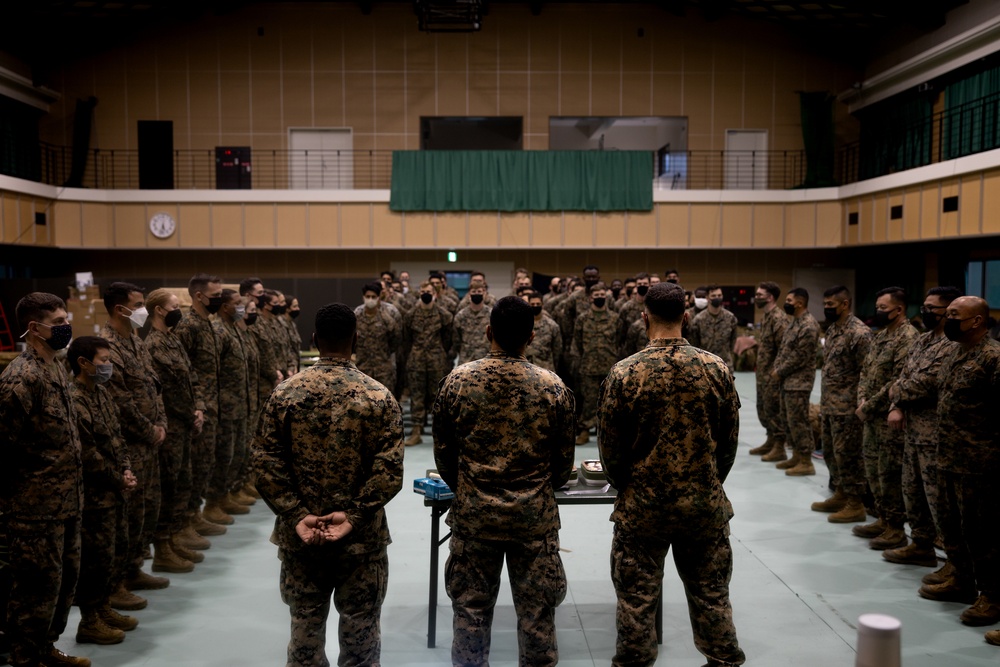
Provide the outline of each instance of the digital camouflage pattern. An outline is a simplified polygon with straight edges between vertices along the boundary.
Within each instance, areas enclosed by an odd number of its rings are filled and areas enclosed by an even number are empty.
[[[258,398],[258,406],[264,404],[278,382],[278,370],[281,364],[278,358],[278,344],[274,336],[275,328],[267,323],[269,319],[261,314],[253,325],[247,328],[255,343],[258,359],[258,376],[255,384]]]
[[[453,367],[453,360],[448,355],[452,347],[453,331],[453,316],[446,310],[433,304],[428,309],[418,305],[405,315],[403,330],[406,361],[407,384],[410,394],[410,414],[414,425],[421,427],[425,425],[428,406],[432,406],[441,380]]]
[[[208,500],[217,501],[233,490],[241,486],[245,480],[238,478],[244,467],[248,454],[247,424],[250,413],[250,402],[249,393],[259,388],[255,380],[250,377],[247,362],[247,349],[251,347],[249,335],[234,324],[220,320],[215,322],[215,329],[220,351],[220,391],[219,395],[220,417],[218,425],[215,462],[207,494]]]
[[[92,390],[75,378],[69,385],[69,394],[73,402],[75,423],[80,439],[85,503],[87,507],[104,508],[112,507],[124,503],[124,471],[131,468],[128,447],[121,433],[118,406],[103,385],[95,385]]]
[[[250,390],[248,398],[249,412],[249,423],[255,425],[262,403],[260,396],[262,390],[260,372],[260,353],[257,339],[253,332],[253,326],[244,325],[241,329],[245,334],[244,338],[247,343],[244,349],[247,365],[247,371],[250,382]],[[271,395],[269,389],[267,396]]]
[[[831,478],[834,488],[848,495],[859,497],[864,495],[866,482],[863,449],[863,425],[855,414],[858,403],[858,388],[861,371],[870,347],[872,336],[871,329],[852,313],[844,323],[832,322],[826,330],[823,352],[824,361],[821,378],[822,445],[825,460],[831,463]]]
[[[462,364],[483,358],[490,353],[490,343],[486,336],[486,329],[490,322],[491,307],[485,306],[476,311],[471,308],[466,308],[459,310],[454,319],[453,340],[450,354],[451,358],[458,357],[458,363]]]
[[[581,426],[588,429],[596,426],[598,397],[601,383],[610,369],[618,360],[617,331],[618,321],[617,314],[607,310],[599,310],[591,308],[578,315],[576,322],[576,331],[573,338],[577,357],[579,361],[578,372],[579,393],[582,402],[581,417]]]
[[[124,553],[128,543],[125,504],[122,500],[119,504],[109,507],[84,506],[81,524],[81,548],[79,578],[73,602],[84,611],[100,608],[107,603],[124,571]]]
[[[910,348],[919,335],[917,331],[909,321],[905,321],[893,331],[883,328],[874,335],[860,373],[858,396],[859,401],[865,401],[861,411],[866,417],[882,419],[887,416],[891,405],[889,390],[900,375],[906,363]]]
[[[794,390],[811,392],[815,381],[820,328],[814,317],[807,310],[800,317],[792,318],[782,337],[777,356],[771,369],[778,374],[782,390]],[[785,424],[790,428],[792,424]]]
[[[396,386],[397,355],[402,343],[402,316],[393,305],[381,302],[377,308],[369,310],[362,305],[357,307],[354,311],[357,321],[357,347],[355,351],[356,364],[359,369],[391,390]]]
[[[616,343],[621,350],[625,345],[629,329],[636,319],[639,319],[645,307],[644,303],[640,303],[634,295],[633,297],[623,302],[617,311],[618,318],[618,333]]]
[[[784,416],[781,404],[781,384],[771,376],[771,371],[779,349],[783,335],[790,323],[790,318],[781,307],[776,307],[763,314],[756,340],[757,357],[755,371],[757,397],[756,406],[759,421],[766,431],[767,435],[780,441],[785,441],[785,430]]]
[[[621,357],[626,358],[645,348],[649,341],[645,323],[640,317],[633,322],[630,326],[626,336],[625,342],[621,351]]]
[[[562,354],[562,335],[558,324],[543,311],[543,315],[535,320],[533,327],[534,337],[526,349],[525,354],[529,361],[541,367],[554,372],[558,369]]]
[[[731,372],[722,359],[691,345],[681,338],[653,339],[645,349],[613,366],[602,388],[597,441],[605,473],[618,492],[611,519],[616,524],[612,556],[612,576],[618,598],[617,614],[618,640],[613,665],[649,665],[656,659],[655,608],[662,582],[664,559],[668,548],[674,548],[677,567],[687,592],[696,645],[709,659],[724,664],[742,664],[745,658],[737,643],[728,592],[733,559],[728,539],[728,523],[734,512],[722,486],[736,458],[740,403]]]
[[[737,336],[738,321],[735,315],[723,307],[718,314],[712,314],[707,308],[696,316],[691,323],[689,333],[689,340],[691,344],[714,354],[724,360],[729,368],[733,369],[733,352]]]
[[[784,420],[786,427],[786,441],[793,450],[803,456],[811,456],[816,447],[809,419],[810,391],[784,389],[781,394],[780,405],[784,412]],[[839,476],[839,465],[837,471]]]
[[[285,336],[284,340],[286,353],[286,363],[285,367],[289,372],[293,373],[297,372],[299,368],[301,343],[301,336],[295,323],[288,314],[277,317],[277,320],[282,326]]]

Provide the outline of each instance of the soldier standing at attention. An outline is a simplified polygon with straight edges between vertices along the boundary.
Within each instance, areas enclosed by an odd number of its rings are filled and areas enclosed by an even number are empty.
[[[615,525],[611,554],[612,578],[618,598],[616,617],[617,641],[612,666],[652,665],[657,655],[655,621],[657,601],[661,595],[664,561],[672,546],[676,568],[684,585],[697,649],[708,658],[709,665],[741,665],[746,659],[738,644],[728,595],[733,563],[727,526],[734,513],[722,486],[736,458],[740,403],[730,369],[720,358],[687,344],[680,334],[684,317],[684,289],[669,282],[649,287],[643,316],[649,331],[650,344],[640,352],[614,365],[601,389],[598,447],[608,480],[619,491],[611,519]]]
[[[869,546],[877,550],[907,546],[908,541],[903,528],[906,517],[902,489],[902,464],[904,441],[903,432],[889,427],[887,420],[890,407],[889,389],[901,373],[911,346],[918,334],[906,316],[905,291],[899,287],[888,287],[877,292],[876,307],[876,323],[881,328],[875,335],[861,371],[856,416],[864,422],[863,446],[866,475],[875,503],[876,521],[852,528],[853,534],[870,539]]]
[[[891,562],[936,567],[937,561],[934,543],[938,536],[937,506],[939,497],[937,455],[938,430],[937,403],[940,368],[945,358],[957,346],[944,335],[946,308],[963,293],[956,287],[938,286],[928,291],[921,309],[921,318],[927,331],[912,343],[903,370],[889,390],[891,405],[888,417],[889,428],[904,431],[904,444],[902,478],[904,503],[912,541],[912,545],[883,551],[883,558]]]
[[[395,391],[397,366],[396,353],[402,342],[402,317],[398,309],[390,303],[379,299],[384,290],[379,282],[366,283],[362,290],[363,304],[353,310],[357,320],[358,344],[355,354],[357,368],[383,385],[391,391]]]
[[[403,464],[401,410],[389,390],[358,370],[350,360],[356,340],[356,319],[351,309],[341,303],[322,306],[316,316],[313,342],[321,353],[318,362],[279,385],[266,404],[252,449],[258,492],[276,515],[273,539],[279,547],[281,597],[291,610],[291,637],[286,655],[289,667],[328,665],[325,650],[326,628],[331,596],[339,613],[340,665],[379,665],[381,644],[380,613],[387,583],[387,545],[391,542],[383,506],[402,489]]]
[[[616,314],[608,310],[606,286],[602,281],[590,286],[590,309],[580,312],[576,320],[576,329],[572,339],[576,349],[576,354],[579,361],[579,389],[582,396],[582,414],[579,433],[576,441],[576,445],[585,445],[589,440],[589,430],[597,426],[597,405],[601,384],[610,369],[618,360],[617,336],[618,332],[618,319]]]
[[[553,491],[566,482],[572,472],[575,398],[555,373],[528,363],[523,353],[532,336],[533,320],[531,308],[516,296],[500,298],[491,314],[487,334],[491,347],[489,357],[458,366],[444,381],[434,406],[433,430],[435,459],[439,473],[456,495],[446,522],[453,529],[445,583],[454,608],[452,662],[456,667],[489,664],[493,612],[506,559],[517,616],[520,664],[543,667],[558,663],[554,618],[555,607],[566,597],[566,579],[558,549],[559,516]]]
[[[689,334],[691,344],[701,348],[723,359],[732,371],[733,368],[733,352],[737,335],[738,320],[732,312],[723,307],[723,289],[717,285],[709,285],[707,289],[708,307],[695,317],[691,323]]]
[[[618,334],[617,343],[622,357],[630,355],[624,353],[626,341],[630,327],[639,317],[644,308],[644,298],[650,286],[649,273],[642,272],[635,276],[635,288],[630,298],[618,308]]]
[[[81,516],[84,507],[81,450],[66,374],[55,360],[56,352],[65,348],[73,336],[63,299],[49,293],[33,292],[18,301],[15,312],[27,349],[0,373],[0,513],[8,541],[7,565],[13,583],[8,597],[6,633],[9,639],[11,664],[17,667],[35,667],[40,664],[90,667],[90,660],[66,655],[53,646],[66,627],[80,568]]]
[[[862,444],[862,426],[855,414],[861,370],[870,347],[872,336],[870,328],[853,314],[850,292],[845,286],[834,286],[824,292],[824,316],[829,325],[826,332],[823,369],[821,376],[821,435],[824,458],[830,473],[830,484],[834,491],[833,497],[811,504],[812,511],[831,512],[828,521],[832,523],[865,522],[867,515],[862,500],[866,488],[865,471]]]
[[[144,342],[135,331],[144,325],[148,316],[142,288],[129,283],[117,282],[110,285],[104,295],[104,302],[109,318],[100,335],[108,341],[116,371],[106,386],[119,408],[121,429],[129,451],[132,471],[137,480],[137,489],[127,502],[129,547],[126,556],[125,586],[128,590],[161,589],[169,585],[168,579],[147,574],[142,569],[145,549],[152,543],[160,512],[161,500],[158,449],[165,442],[167,421],[160,392],[160,382],[153,369],[152,359]]]
[[[413,426],[410,436],[403,442],[407,446],[420,444],[426,423],[427,407],[433,405],[440,382],[453,366],[453,359],[448,356],[452,346],[453,328],[453,317],[449,311],[437,304],[436,290],[428,280],[419,286],[419,304],[405,315],[403,329],[407,382],[410,394],[410,413]]]
[[[810,394],[815,380],[820,328],[816,320],[808,311],[808,292],[803,288],[793,288],[786,296],[784,310],[791,318],[791,322],[784,332],[775,362],[772,367],[771,375],[781,386],[781,400],[784,411],[786,434],[793,451],[792,457],[786,461],[783,444],[780,452],[775,448],[767,459],[781,461],[775,466],[792,476],[814,475],[815,471],[811,457],[815,447],[809,421]]]
[[[543,297],[537,292],[529,292],[527,296],[527,301],[532,310],[534,318],[533,336],[526,350],[526,355],[529,361],[548,370],[555,372],[558,367],[562,352],[562,337],[558,324],[543,310]]]
[[[490,344],[486,336],[486,328],[489,326],[491,307],[484,304],[486,293],[485,285],[477,282],[469,291],[468,295],[470,300],[468,306],[458,311],[454,318],[454,331],[452,347],[450,354],[451,358],[458,357],[458,364],[462,364],[485,357],[490,351]]]
[[[783,335],[790,322],[788,315],[777,304],[780,294],[780,287],[775,282],[762,282],[756,288],[754,300],[756,308],[763,311],[757,338],[757,358],[755,372],[757,401],[756,406],[759,421],[766,431],[767,437],[763,444],[750,450],[750,455],[767,455],[773,450],[780,452],[780,460],[784,460],[785,434],[784,418],[781,409],[781,386],[771,375],[771,369],[776,358]],[[770,457],[762,460],[771,461]]]

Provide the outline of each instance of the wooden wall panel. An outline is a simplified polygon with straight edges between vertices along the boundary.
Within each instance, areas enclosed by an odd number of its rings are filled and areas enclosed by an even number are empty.
[[[213,204],[212,209],[212,242],[214,247],[244,247],[245,241],[243,218],[243,207],[238,204]]]
[[[308,245],[307,230],[307,207],[303,204],[281,204],[275,206],[276,242],[277,247],[304,247]]]
[[[520,213],[508,214],[502,213],[500,216],[500,244],[502,247],[515,248],[526,248],[531,246],[531,228],[530,215],[527,213]]]
[[[721,206],[716,204],[692,204],[690,208],[691,237],[690,244],[694,247],[719,247],[721,240]]]
[[[983,233],[993,234],[1000,233],[1000,171],[992,171],[985,174],[983,180],[983,209],[982,213],[983,225]]]
[[[691,245],[690,206],[686,204],[660,204],[656,206],[659,231],[658,232],[658,246],[663,247],[687,247]]]
[[[499,214],[486,212],[470,212],[468,217],[469,223],[469,245],[476,248],[487,247],[497,247],[499,240],[498,236]]]
[[[836,247],[843,244],[843,234],[844,206],[838,202],[823,202],[816,205],[816,232],[815,245],[819,247]]]
[[[256,203],[244,205],[244,242],[246,247],[257,248],[272,248],[276,246],[275,208],[273,204]]]
[[[49,225],[54,228],[53,243],[59,247],[82,247],[81,206],[78,202],[55,202],[51,209]]]
[[[783,205],[763,204],[755,204],[753,215],[753,247],[764,248],[777,248],[784,246],[785,225]]]
[[[897,242],[903,240],[903,218],[896,219],[892,219],[892,208],[896,206],[904,206],[904,192],[893,192],[888,195],[889,217],[887,224],[887,240],[891,242]],[[905,214],[905,206],[904,208],[904,216]]]
[[[913,189],[907,191],[904,198],[903,209],[904,214],[902,238],[905,240],[916,240],[920,238],[921,221],[923,213],[921,191]]]
[[[371,204],[342,204],[340,213],[341,233],[341,246],[346,248],[365,247],[371,247],[372,241]]]
[[[628,212],[626,219],[626,247],[655,247],[657,239],[657,221],[656,208],[649,213]]]
[[[594,244],[598,247],[621,247],[625,245],[625,214],[620,212],[615,213],[599,213],[595,215],[595,223],[596,221]]]
[[[864,244],[870,243],[874,240],[875,214],[875,201],[876,197],[866,195],[859,199],[859,214],[858,237],[859,243]]]
[[[859,202],[855,199],[850,199],[844,203],[843,222],[845,245],[855,245],[859,243],[859,225],[853,225],[849,224],[851,214],[859,212],[860,207]]]
[[[887,238],[889,211],[887,193],[880,193],[874,197],[874,202],[872,218],[872,238],[875,243],[885,242]]]
[[[721,212],[722,220],[721,247],[746,248],[752,246],[753,234],[753,206],[749,204],[722,205]]]
[[[4,193],[2,199],[3,243],[23,243],[25,235],[21,228],[19,197],[12,193]]]
[[[959,190],[959,226],[958,233],[962,236],[979,234],[982,221],[981,215],[982,193],[982,180],[978,174],[963,178]]]
[[[562,213],[531,213],[533,246],[538,247],[560,247],[562,244],[562,228],[563,218]]]
[[[105,204],[83,203],[82,208],[82,246],[87,247],[95,247],[104,248],[113,247],[113,241],[111,219],[111,207]]]
[[[815,246],[816,238],[816,204],[812,203],[794,204],[786,206],[785,221],[785,232],[784,243],[785,247],[809,248]]]
[[[340,206],[336,204],[309,204],[308,209],[308,246],[316,248],[339,247],[340,243],[339,237],[340,227]]]
[[[577,247],[581,246],[588,247],[593,244],[594,234],[594,215],[589,213],[573,212],[565,212],[563,217],[564,221],[564,247]]]
[[[183,204],[178,207],[178,243],[181,247],[192,248],[206,248],[212,246],[212,219],[210,206],[206,204]]]
[[[962,201],[960,196],[959,201],[960,210],[946,213],[941,208],[939,236],[943,238],[958,236],[960,214]],[[955,197],[959,195],[959,183],[957,179],[951,179],[941,183],[940,199],[938,206],[942,206],[943,200],[950,197]]]
[[[387,204],[373,204],[372,213],[374,240],[373,244],[375,247],[398,248],[403,245],[402,220],[402,214],[390,211]]]
[[[404,216],[404,247],[431,247],[435,246],[434,233],[434,213],[406,213]]]
[[[452,248],[467,247],[467,213],[443,212],[436,214],[436,246],[443,248]]]
[[[941,204],[940,200],[939,187],[937,183],[925,185],[921,191],[921,228],[920,238],[925,239],[938,238],[940,231],[940,218]]]

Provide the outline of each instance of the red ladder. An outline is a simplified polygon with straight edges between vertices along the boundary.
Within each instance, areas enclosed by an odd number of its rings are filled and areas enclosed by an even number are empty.
[[[0,303],[0,351],[14,351],[15,347],[14,338],[4,311],[2,303]]]

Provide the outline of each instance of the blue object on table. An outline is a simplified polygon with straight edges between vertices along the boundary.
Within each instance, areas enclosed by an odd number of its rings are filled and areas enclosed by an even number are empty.
[[[443,480],[426,477],[424,478],[418,478],[414,480],[414,492],[420,494],[425,495],[428,499],[439,500],[454,499],[454,494],[448,486]]]

